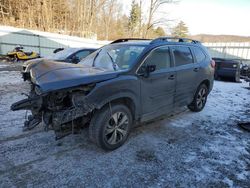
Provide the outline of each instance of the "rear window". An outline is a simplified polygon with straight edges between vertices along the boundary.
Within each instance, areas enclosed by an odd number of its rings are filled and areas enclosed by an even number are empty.
[[[175,64],[176,66],[180,66],[188,64],[192,64],[193,62],[193,58],[190,50],[189,47],[180,46],[177,46],[173,47],[173,52],[175,60]]]
[[[205,60],[206,58],[206,57],[202,50],[197,47],[194,47],[193,49],[195,57],[196,57],[196,61],[199,62],[201,62]]]

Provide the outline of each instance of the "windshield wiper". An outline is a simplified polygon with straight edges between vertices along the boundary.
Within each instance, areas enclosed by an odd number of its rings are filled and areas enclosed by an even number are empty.
[[[114,70],[117,71],[117,67],[118,67],[113,58],[108,51],[107,53],[111,60],[112,64]]]

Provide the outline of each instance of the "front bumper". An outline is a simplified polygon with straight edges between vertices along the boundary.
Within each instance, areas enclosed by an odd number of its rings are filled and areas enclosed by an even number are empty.
[[[73,105],[69,107],[60,109],[51,109],[49,106],[49,102],[46,97],[38,96],[34,96],[36,97],[31,97],[17,102],[11,105],[11,111],[24,110],[31,110],[32,114],[29,119],[25,121],[24,126],[24,130],[31,130],[41,122],[43,123],[45,130],[49,130],[50,128],[55,131],[56,139],[63,138],[65,136],[72,133],[76,127],[79,127],[75,123],[79,121],[84,122],[88,122],[89,113],[93,111],[95,107],[94,105],[88,104],[85,100],[81,102],[77,100],[73,102],[79,105]],[[85,123],[80,123],[81,127]]]
[[[40,96],[37,97],[24,99],[20,101],[16,102],[11,105],[11,109],[12,111],[23,110],[29,110],[33,111],[34,109],[39,110],[41,108],[42,104],[42,97],[38,97]]]
[[[231,78],[229,77],[235,78],[235,77],[237,74],[237,70],[233,69],[221,69],[216,71],[217,76],[226,77]]]

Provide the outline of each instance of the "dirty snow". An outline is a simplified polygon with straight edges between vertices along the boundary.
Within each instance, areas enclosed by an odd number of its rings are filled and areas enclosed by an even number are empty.
[[[0,68],[3,68],[9,66],[5,64],[0,64]]]
[[[0,187],[121,187],[246,187],[250,186],[250,133],[238,128],[237,121],[250,121],[250,90],[246,89],[248,83],[215,82],[213,91],[209,96],[205,109],[199,113],[193,113],[184,108],[175,115],[134,129],[125,145],[115,151],[107,152],[101,150],[89,141],[87,128],[79,135],[72,135],[61,140],[55,142],[53,131],[45,132],[41,126],[29,132],[22,132],[22,127],[25,111],[12,112],[8,109],[12,103],[25,97],[20,94],[28,91],[29,85],[21,80],[20,73],[16,71],[0,71]]]

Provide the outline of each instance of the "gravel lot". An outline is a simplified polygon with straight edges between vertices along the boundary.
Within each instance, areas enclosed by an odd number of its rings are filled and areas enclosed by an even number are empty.
[[[29,86],[22,81],[19,71],[9,71],[8,67],[1,65],[5,69],[0,70],[0,187],[119,187],[249,187],[250,183],[250,133],[238,128],[237,121],[250,121],[250,90],[246,88],[248,83],[215,82],[214,88],[208,99],[207,105],[201,113],[193,113],[184,108],[177,114],[169,118],[162,119],[134,129],[124,146],[112,152],[104,152],[89,141],[87,128],[78,135],[71,135],[59,141],[55,141],[53,131],[44,132],[41,125],[29,132],[22,132],[25,111],[12,112],[8,109],[12,103],[25,97],[20,94],[28,91]]]

